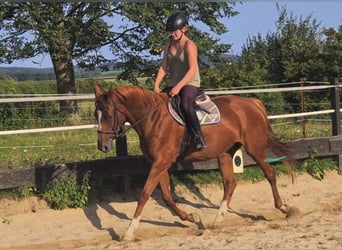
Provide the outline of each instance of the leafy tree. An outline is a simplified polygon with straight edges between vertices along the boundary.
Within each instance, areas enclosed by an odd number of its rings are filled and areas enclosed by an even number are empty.
[[[276,24],[276,31],[272,33],[270,31],[264,38],[259,34],[250,38],[248,44],[243,47],[242,54],[242,64],[248,65],[248,70],[258,70],[262,69],[266,70],[260,78],[273,83],[284,82],[299,81],[299,79],[304,78],[312,80],[317,80],[317,72],[321,70],[320,58],[320,51],[322,42],[320,30],[319,31],[320,24],[310,16],[303,19],[302,17],[298,18],[288,13],[285,7],[281,7],[277,6],[280,14]]]
[[[322,32],[319,22],[311,16],[298,18],[287,12],[286,8],[277,6],[279,13],[279,17],[276,23],[276,31],[267,33],[265,37],[259,34],[248,38],[247,43],[243,48],[239,62],[237,64],[238,71],[236,71],[239,80],[242,85],[260,85],[291,82],[298,82],[301,78],[312,81],[322,81],[328,72],[326,64],[338,76],[341,60],[338,56],[331,60],[332,55],[337,55],[335,50],[340,49],[339,32],[327,29],[325,35],[331,38],[328,44],[324,43]],[[280,104],[282,102],[292,105],[288,108],[282,107],[288,111],[293,110],[296,112],[300,110],[300,105],[293,105],[300,103],[300,97],[299,93],[293,92],[282,94],[283,102],[279,93],[273,94],[273,98]],[[306,110],[312,110],[317,109],[317,105],[323,102],[329,102],[319,93],[310,93],[305,95],[307,105]],[[258,97],[267,103],[267,101],[264,96],[259,95]]]
[[[285,9],[282,9],[278,20],[276,36],[280,46],[280,62],[283,67],[283,76],[286,81],[297,81],[301,78],[304,78],[312,80],[316,80],[316,73],[320,70],[319,66],[322,66],[318,63],[319,59],[319,54],[321,42],[321,34],[319,29],[320,25],[315,18],[313,20],[311,15],[303,19],[301,16],[299,20],[291,14],[289,16]]]
[[[323,59],[324,65],[325,71],[324,69],[325,77],[334,78],[341,77],[342,75],[342,25],[340,25],[338,29],[339,30],[336,30],[332,28],[328,28],[323,30],[323,33],[326,37],[325,42],[324,42],[321,54]],[[329,80],[331,79],[327,79],[325,80]]]
[[[18,3],[2,2],[0,6],[0,63],[10,63],[15,60],[30,58],[40,54],[50,54],[57,81],[57,93],[76,93],[73,61],[80,66],[93,69],[97,66],[108,70],[108,61],[99,49],[107,45],[112,52],[115,59],[115,64],[123,70],[121,76],[133,81],[136,75],[144,71],[146,63],[151,60],[151,55],[159,54],[167,37],[164,31],[164,22],[169,15],[178,10],[189,16],[192,23],[201,23],[207,26],[210,32],[204,32],[195,26],[191,33],[192,37],[197,40],[200,58],[213,58],[229,49],[229,44],[219,44],[219,40],[212,37],[210,33],[221,34],[227,31],[225,27],[219,20],[238,14],[231,9],[236,3],[216,2],[190,2],[170,3],[150,2],[144,3],[122,2],[22,2]],[[74,113],[78,110],[76,103],[72,101],[63,101],[60,107],[69,113]],[[109,25],[108,20],[115,20],[114,25]]]

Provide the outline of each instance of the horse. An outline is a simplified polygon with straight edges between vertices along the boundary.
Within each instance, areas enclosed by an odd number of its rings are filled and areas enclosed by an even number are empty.
[[[99,150],[106,153],[111,151],[113,141],[125,133],[123,127],[127,121],[139,136],[140,147],[144,155],[151,164],[148,176],[138,199],[136,210],[127,230],[121,240],[134,240],[134,232],[137,230],[143,209],[152,193],[159,184],[164,202],[182,220],[194,223],[201,229],[205,228],[200,217],[194,213],[187,213],[178,207],[172,197],[170,189],[170,179],[168,171],[173,163],[177,162],[184,134],[185,128],[174,120],[169,113],[167,106],[169,99],[168,93],[155,93],[143,87],[130,85],[111,88],[104,93],[100,84],[95,84],[94,88],[95,96],[95,116],[98,126],[98,136],[97,145]],[[191,162],[205,161],[213,158],[217,158],[219,170],[221,174],[223,183],[223,198],[216,215],[213,226],[222,222],[224,214],[228,212],[229,203],[237,184],[234,178],[232,157],[236,151],[242,146],[261,168],[271,187],[274,201],[274,206],[287,216],[290,214],[290,206],[282,201],[277,188],[275,171],[271,164],[265,160],[267,156],[267,150],[271,150],[274,155],[280,157],[289,175],[294,179],[293,165],[292,158],[287,147],[275,136],[268,119],[266,110],[262,102],[255,98],[246,98],[233,95],[224,95],[210,98],[221,111],[221,120],[216,124],[208,125],[201,128],[207,144],[206,149],[197,152],[192,142],[182,161]],[[285,155],[289,157],[281,157]]]

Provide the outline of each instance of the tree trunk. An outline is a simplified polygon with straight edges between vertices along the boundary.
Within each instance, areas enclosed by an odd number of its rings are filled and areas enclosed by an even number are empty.
[[[52,61],[56,77],[57,87],[57,94],[75,94],[76,92],[75,82],[74,67],[72,63],[72,57],[69,55],[62,56],[64,55],[59,54],[57,59],[52,56]],[[77,100],[62,100],[58,103],[60,103],[60,111],[65,113],[71,115],[76,113],[78,109]],[[63,51],[68,52],[64,49]],[[52,55],[55,53],[51,53]]]

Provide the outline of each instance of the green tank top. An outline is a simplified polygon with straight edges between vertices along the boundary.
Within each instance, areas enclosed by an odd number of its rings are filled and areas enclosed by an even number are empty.
[[[189,69],[188,58],[184,48],[183,51],[177,56],[172,55],[169,51],[168,56],[168,66],[170,74],[170,80],[168,84],[167,85],[168,87],[172,87],[178,83],[184,76],[188,70]],[[198,66],[197,67],[196,72],[194,76],[187,84],[187,85],[191,85],[196,87],[200,87],[200,76]]]

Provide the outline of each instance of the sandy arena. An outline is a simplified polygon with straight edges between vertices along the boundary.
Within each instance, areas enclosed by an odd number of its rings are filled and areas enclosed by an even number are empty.
[[[140,225],[136,233],[136,240],[129,242],[118,241],[127,228],[136,206],[135,198],[125,202],[119,195],[105,198],[102,202],[90,205],[87,209],[68,209],[60,211],[49,209],[44,202],[33,198],[28,198],[21,201],[15,201],[4,199],[0,200],[0,249],[138,249],[288,249],[342,249],[342,176],[335,171],[327,172],[323,181],[317,180],[306,174],[297,176],[297,181],[294,185],[287,176],[279,177],[278,182],[279,191],[284,201],[293,207],[296,212],[292,218],[285,218],[283,214],[273,207],[273,200],[269,184],[265,181],[254,183],[238,183],[230,205],[231,209],[226,215],[222,224],[215,228],[211,228],[219,204],[223,194],[222,187],[215,185],[188,188],[184,186],[176,188],[176,198],[178,205],[188,212],[194,212],[200,215],[207,229],[199,231],[194,224],[182,221],[166,208],[160,196],[159,190],[156,190],[144,209]]]

